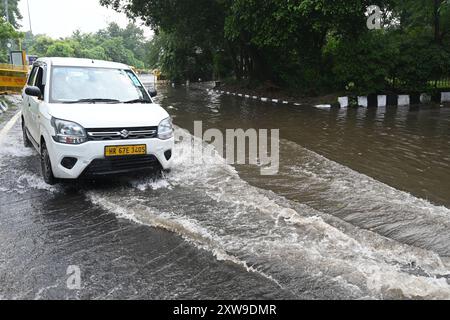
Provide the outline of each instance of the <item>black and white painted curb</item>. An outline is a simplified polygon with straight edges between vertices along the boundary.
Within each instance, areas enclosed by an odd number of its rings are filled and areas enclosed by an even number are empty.
[[[329,109],[335,106],[343,108],[348,108],[349,106],[370,107],[404,106],[416,105],[433,102],[441,103],[450,102],[450,92],[443,92],[438,96],[431,96],[427,94],[401,95],[392,94],[390,95],[380,95],[358,96],[357,97],[351,96],[338,97],[338,104],[322,104],[313,106],[319,109]],[[241,97],[247,99],[259,100],[263,102],[275,104],[292,105],[299,106],[303,105],[302,103],[256,96],[252,96],[245,94],[213,89],[207,89],[207,91],[221,94]]]
[[[254,100],[258,100],[264,102],[275,104],[278,104],[289,105],[289,104],[298,106],[302,105],[301,103],[293,102],[285,100],[274,99],[266,97],[252,96],[247,94],[237,93],[212,89],[207,89],[208,92],[214,92],[220,94],[235,96],[241,97],[245,99]]]
[[[0,101],[0,114],[5,113],[8,108],[7,104],[2,101]]]
[[[399,106],[405,106],[416,105],[433,102],[440,103],[450,102],[450,92],[443,92],[438,96],[432,96],[424,93],[420,94],[402,95],[390,94],[392,95],[378,95],[360,96],[354,97],[350,96],[338,97],[339,106],[342,108],[346,108],[352,105],[363,107],[376,107]]]

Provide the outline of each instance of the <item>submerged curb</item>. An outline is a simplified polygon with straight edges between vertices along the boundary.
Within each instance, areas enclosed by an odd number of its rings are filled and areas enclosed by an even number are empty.
[[[338,98],[338,103],[341,108],[346,108],[351,105],[355,105],[366,108],[369,107],[376,107],[399,106],[406,106],[423,104],[432,102],[441,103],[450,102],[450,92],[441,92],[440,94],[433,96],[425,93],[405,94],[401,94],[357,96],[344,96]]]
[[[7,111],[8,107],[7,104],[2,101],[0,101],[0,114],[2,114],[2,113]]]
[[[213,89],[205,89],[209,92],[212,92],[220,94],[235,96],[237,96],[246,99],[260,100],[260,101],[269,103],[278,104],[288,105],[291,104],[297,106],[301,106],[302,104],[285,100],[281,100],[272,98],[256,96],[251,95],[247,94],[219,90]]]
[[[322,104],[314,105],[315,108],[322,109],[328,109],[336,107],[345,108],[352,106],[356,106],[366,108],[373,107],[404,106],[417,105],[432,102],[443,103],[450,102],[450,92],[441,92],[440,95],[435,96],[431,96],[425,93],[419,94],[410,94],[412,95],[403,94],[399,95],[395,94],[359,96],[347,96],[339,97],[337,104]],[[215,93],[241,97],[241,98],[248,99],[259,100],[267,103],[287,105],[301,106],[304,104],[298,102],[255,96],[251,96],[247,94],[211,89],[205,89],[209,92],[215,92]]]

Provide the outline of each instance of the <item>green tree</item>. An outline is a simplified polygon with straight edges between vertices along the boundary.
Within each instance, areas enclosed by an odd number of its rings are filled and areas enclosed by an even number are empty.
[[[120,36],[116,38],[112,38],[104,41],[101,45],[105,52],[107,57],[111,60],[134,66],[138,68],[144,68],[144,63],[136,59],[132,51],[128,49],[124,46],[123,40]]]
[[[163,70],[165,75],[174,81],[181,82],[188,80],[196,81],[200,78],[204,79],[211,77],[213,70],[213,66],[209,63],[211,59],[209,51],[204,52],[201,48],[194,45],[189,41],[185,39],[177,37],[176,35],[163,32],[159,32],[150,43],[148,47],[148,59],[152,68],[158,68]]]
[[[74,48],[71,44],[66,41],[56,41],[56,42],[49,46],[46,53],[46,56],[53,57],[73,57],[75,53],[75,49]]]
[[[79,57],[82,58],[94,59],[99,60],[108,60],[108,57],[103,47],[99,46],[95,46],[97,47],[87,48],[89,49],[84,49],[79,53]]]
[[[31,45],[28,52],[29,54],[33,54],[41,57],[46,56],[48,50],[50,46],[52,46],[55,42],[56,41],[47,36],[43,35],[37,35],[30,43]]]
[[[13,26],[13,25],[7,22],[2,18],[0,16],[0,62],[3,63],[8,63],[9,61],[8,53],[7,49],[7,45],[6,45],[8,41],[13,42],[17,42],[16,43],[24,37],[23,33],[17,31]]]
[[[23,38],[24,34],[16,30],[13,25],[7,22],[2,18],[0,18],[0,40],[9,40],[7,39],[16,40],[22,38]]]
[[[117,61],[140,68],[145,68],[144,62],[146,54],[145,50],[147,43],[142,30],[133,24],[129,24],[126,28],[122,29],[117,24],[113,23],[106,28],[95,33],[83,33],[77,29],[71,36],[64,39],[55,40],[45,35],[39,35],[35,36],[29,33],[26,36],[25,46],[29,54],[37,55],[41,57],[47,56],[70,57]]]
[[[167,63],[162,64],[171,70],[162,70],[167,74],[175,74],[185,79],[192,78],[211,78],[213,66],[212,62],[216,53],[222,52],[224,48],[223,39],[226,0],[198,0],[172,1],[156,0],[146,1],[142,0],[125,2],[105,0],[100,2],[118,9],[124,4],[124,9],[131,17],[141,17],[146,24],[152,27],[157,32],[170,34],[171,39],[179,39],[175,41],[165,41],[168,47],[163,49],[168,53],[164,55]],[[168,61],[185,61],[186,65],[168,63]],[[180,68],[176,70],[171,68]]]
[[[156,30],[161,32],[161,38],[151,43],[148,58],[156,61],[165,72],[177,78],[187,78],[202,71],[207,73],[211,68],[216,76],[222,76],[226,69],[233,70],[236,77],[249,85],[258,85],[268,80],[282,86],[304,91],[318,93],[325,90],[343,90],[348,82],[354,82],[356,91],[370,93],[394,85],[394,89],[420,90],[433,78],[450,75],[447,54],[450,50],[450,0],[360,0],[356,1],[338,0],[288,0],[101,0],[101,4],[125,11],[131,17],[139,17]],[[383,15],[383,31],[368,30],[366,10],[370,5],[379,5]],[[199,56],[192,52],[203,52]]]
[[[19,0],[8,0],[8,5],[9,21],[14,28],[17,29],[20,27],[20,21],[23,18],[18,7]],[[5,5],[4,1],[0,1],[0,12],[1,12],[0,16],[6,21],[6,14]]]

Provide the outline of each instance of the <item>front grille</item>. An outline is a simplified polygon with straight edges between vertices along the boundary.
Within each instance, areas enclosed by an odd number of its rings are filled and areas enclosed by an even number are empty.
[[[94,159],[91,163],[86,169],[83,174],[85,176],[93,176],[113,174],[120,173],[124,173],[143,170],[150,169],[157,169],[162,168],[157,158],[153,155],[147,155],[145,156],[139,156],[119,157],[100,159]]]
[[[88,138],[88,141],[101,141],[124,140],[147,139],[157,138],[157,127],[139,127],[137,128],[112,128],[90,129],[86,129]]]

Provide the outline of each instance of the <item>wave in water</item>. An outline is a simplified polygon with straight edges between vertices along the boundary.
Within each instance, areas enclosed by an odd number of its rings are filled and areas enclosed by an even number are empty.
[[[203,249],[211,250],[218,256],[223,255],[275,281],[301,298],[437,298],[450,299],[450,287],[446,278],[450,272],[446,264],[437,253],[403,244],[381,236],[376,233],[358,228],[307,205],[292,202],[274,193],[251,186],[239,177],[236,171],[217,155],[210,155],[202,166],[191,164],[187,158],[190,154],[192,135],[182,130],[183,141],[177,145],[175,155],[176,163],[173,172],[164,178],[166,188],[124,188],[119,191],[91,191],[87,194],[93,202],[108,210],[137,222],[172,230]]]

